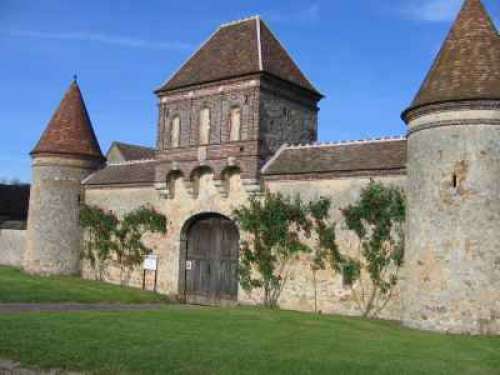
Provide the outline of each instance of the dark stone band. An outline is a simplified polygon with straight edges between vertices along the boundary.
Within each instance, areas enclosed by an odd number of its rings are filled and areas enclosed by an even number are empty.
[[[450,102],[438,103],[410,109],[403,113],[403,119],[407,124],[417,118],[433,113],[437,113],[449,111],[476,110],[500,110],[500,99],[498,100],[469,100]]]
[[[407,137],[413,134],[423,130],[427,130],[440,127],[459,126],[477,125],[496,126],[500,126],[500,119],[470,119],[468,120],[446,120],[433,122],[417,126],[413,129],[410,129],[407,133]]]

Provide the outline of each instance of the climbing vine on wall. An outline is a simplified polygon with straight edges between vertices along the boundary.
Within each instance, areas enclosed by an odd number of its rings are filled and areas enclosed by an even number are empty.
[[[107,212],[97,207],[82,205],[80,208],[80,226],[85,229],[85,234],[82,248],[81,257],[88,260],[93,268],[96,270],[96,276],[100,281],[103,277],[103,273],[106,261],[110,258],[116,247],[112,237],[118,222],[117,217],[111,212]]]
[[[121,269],[130,269],[142,263],[145,256],[151,253],[153,249],[145,245],[143,238],[146,233],[155,233],[166,234],[167,217],[148,206],[140,207],[126,214],[120,219],[111,211],[105,211],[98,207],[83,204],[80,210],[80,225],[85,230],[84,243],[82,250],[82,257],[89,260],[90,264],[96,271],[98,278],[102,279],[106,262],[115,258]]]
[[[344,279],[352,288],[354,297],[364,316],[377,316],[385,307],[390,300],[398,280],[398,272],[403,263],[404,251],[405,195],[399,187],[385,185],[373,181],[362,190],[358,201],[342,210],[347,228],[355,233],[359,241],[359,247],[358,254],[351,256],[345,256],[341,263]],[[352,286],[357,282],[356,288]]]
[[[234,215],[242,230],[248,234],[248,240],[242,242],[239,272],[240,284],[244,290],[250,291],[254,289],[263,289],[263,302],[265,306],[272,308],[277,307],[277,302],[289,276],[287,267],[292,259],[301,253],[310,252],[310,248],[301,240],[301,236],[309,237],[311,228],[311,222],[308,217],[308,207],[299,198],[291,199],[280,194],[267,193],[263,199],[252,198],[248,204],[235,210]]]

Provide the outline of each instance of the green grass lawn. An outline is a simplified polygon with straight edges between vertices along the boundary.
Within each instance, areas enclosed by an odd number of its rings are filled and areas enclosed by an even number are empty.
[[[0,303],[46,303],[63,302],[86,303],[149,303],[164,302],[166,298],[156,294],[136,289],[81,279],[76,277],[59,276],[55,277],[44,277],[28,275],[16,268],[0,266]]]
[[[167,304],[154,311],[106,312],[84,312],[0,314],[0,358],[17,360],[25,365],[47,368],[64,368],[100,374],[368,374],[426,374],[500,374],[500,337],[483,337],[451,336],[426,333],[403,328],[392,322],[378,321],[284,311],[272,311],[256,308],[210,308]],[[68,277],[55,277],[45,278],[29,276],[16,269],[0,267],[0,302],[119,302],[123,303],[156,302],[163,298],[142,291]]]
[[[67,368],[105,374],[364,374],[454,374],[500,374],[500,338],[452,336],[425,333],[401,328],[396,323],[279,311],[268,311],[256,308],[208,308],[177,305],[167,305],[159,310],[143,312],[97,313],[28,313],[17,315],[0,315],[0,357],[15,359],[33,366]]]

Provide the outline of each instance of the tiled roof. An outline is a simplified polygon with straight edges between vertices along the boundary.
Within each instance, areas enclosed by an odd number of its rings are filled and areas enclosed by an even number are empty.
[[[265,24],[258,16],[220,26],[214,34],[194,54],[158,91],[166,91],[193,85],[242,76],[254,73],[265,72],[302,87],[315,93],[319,94],[314,87],[303,74],[287,52]]]
[[[144,160],[140,161],[137,161],[114,164],[109,164],[105,167],[92,174],[83,181],[83,185],[109,185],[132,184],[142,184],[153,183],[155,179],[155,167],[158,163],[153,160]]]
[[[154,148],[137,145],[123,143],[121,142],[113,142],[113,143],[110,149],[114,147],[118,149],[120,153],[123,157],[125,161],[129,161],[145,159],[150,159],[154,158],[155,154],[155,150]]]
[[[496,28],[480,0],[466,0],[463,7],[422,86],[410,107],[414,108],[424,105],[448,101],[486,99],[500,99],[500,38]]]
[[[99,159],[104,159],[96,137],[80,90],[76,82],[72,82],[64,97],[34,149],[31,153],[32,155],[49,154],[57,154],[73,156],[81,156]]]
[[[405,168],[406,160],[406,138],[392,138],[377,140],[355,141],[347,143],[294,146],[283,146],[276,154],[262,169],[263,175],[284,175],[339,172],[380,171],[400,170]]]

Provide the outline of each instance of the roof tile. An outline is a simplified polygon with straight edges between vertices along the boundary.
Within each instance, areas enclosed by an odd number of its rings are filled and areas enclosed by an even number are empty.
[[[406,164],[406,139],[394,139],[389,140],[356,142],[343,144],[300,146],[290,146],[283,149],[264,167],[263,175],[282,175],[339,172],[375,171],[404,169]]]
[[[484,99],[500,99],[500,38],[496,28],[480,0],[466,0],[462,9],[457,18],[432,67],[412,104],[410,109],[425,105],[449,101]]]
[[[72,156],[82,156],[97,159],[104,159],[90,120],[81,92],[76,82],[73,82],[67,91],[37,144],[30,155],[51,154],[58,154]]]
[[[319,94],[312,84],[308,81],[289,55],[262,20],[258,17],[251,18],[219,27],[216,31],[208,40],[158,91],[167,91],[189,86],[242,76],[255,73],[265,72]]]
[[[119,164],[110,164],[89,176],[83,183],[86,185],[110,185],[133,184],[140,184],[149,183],[153,184],[155,179],[155,168],[158,163],[154,161],[146,161],[142,162],[134,162]]]
[[[153,159],[155,156],[155,149],[150,147],[143,146],[123,143],[121,142],[113,142],[110,151],[112,147],[116,147],[119,151],[123,157],[125,161],[141,160],[146,159]]]

